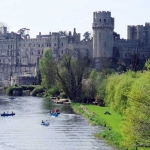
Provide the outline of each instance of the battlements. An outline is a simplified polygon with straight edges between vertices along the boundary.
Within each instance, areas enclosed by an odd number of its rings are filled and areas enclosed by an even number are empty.
[[[111,12],[107,11],[97,11],[93,13],[96,15],[100,14],[104,14],[102,15],[106,14],[111,16]]]
[[[150,26],[150,22],[146,22],[145,25],[146,26]]]
[[[100,28],[98,27],[103,28],[109,28],[113,29],[114,27],[114,18],[111,17],[111,12],[107,11],[97,11],[99,12],[94,12],[93,15],[93,24],[92,25],[93,29],[96,28]]]

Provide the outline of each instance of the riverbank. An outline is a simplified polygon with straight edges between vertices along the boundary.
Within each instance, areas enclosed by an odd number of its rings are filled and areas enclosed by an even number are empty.
[[[97,138],[104,139],[108,142],[107,143],[114,147],[118,150],[123,150],[127,149],[120,144],[123,142],[123,139],[121,135],[121,123],[123,119],[123,116],[114,112],[109,109],[109,107],[102,107],[95,105],[85,105],[74,103],[71,104],[71,105],[75,112],[82,115],[84,117],[88,119],[91,124],[95,125],[99,125],[103,127],[104,129],[104,131],[95,135]],[[146,148],[138,148],[138,150],[145,150],[145,149]],[[135,148],[134,148],[131,150],[135,150]],[[146,150],[148,150],[148,148],[146,149]]]
[[[108,143],[114,147],[118,150],[123,150],[119,143],[122,141],[122,137],[120,133],[119,135],[120,126],[119,128],[120,123],[123,118],[122,116],[110,111],[108,107],[100,107],[96,105],[85,105],[73,103],[71,105],[76,113],[80,114],[84,117],[88,119],[91,124],[96,125],[102,126],[104,129],[104,131],[95,135],[96,137],[102,139],[102,138],[106,140],[107,142]],[[105,112],[109,112],[111,114],[104,114]]]

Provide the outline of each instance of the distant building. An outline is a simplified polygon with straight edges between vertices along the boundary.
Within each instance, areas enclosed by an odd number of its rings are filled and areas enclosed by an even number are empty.
[[[6,26],[1,26],[0,29],[0,82],[3,82],[6,86],[10,84],[10,81],[15,79],[15,82],[19,84],[24,84],[20,80],[20,78],[18,82],[19,75],[23,77],[24,73],[29,73],[31,77],[37,76],[35,71],[37,66],[37,60],[41,59],[45,48],[51,48],[53,52],[54,57],[59,60],[64,54],[68,53],[69,50],[72,50],[72,56],[76,58],[77,56],[83,57],[87,57],[95,62],[93,67],[97,68],[97,69],[101,68],[101,60],[104,58],[110,58],[116,60],[114,61],[118,61],[121,59],[125,59],[130,61],[132,52],[137,52],[141,59],[150,58],[150,23],[145,23],[145,25],[128,26],[127,31],[127,39],[120,39],[120,35],[114,32],[114,25],[115,23],[114,18],[111,17],[111,12],[105,11],[93,12],[93,21],[92,25],[93,33],[93,38],[86,40],[81,40],[80,33],[76,32],[75,28],[72,34],[71,31],[68,33],[62,31],[49,33],[50,34],[42,35],[40,31],[36,38],[30,38],[30,35],[28,33],[29,29],[24,28],[20,29],[17,33],[13,32],[8,32]],[[14,84],[13,80],[11,84]],[[24,78],[22,77],[22,81]]]

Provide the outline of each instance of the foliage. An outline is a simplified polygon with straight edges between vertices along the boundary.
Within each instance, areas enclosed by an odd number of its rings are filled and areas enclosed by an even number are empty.
[[[150,144],[150,116],[148,112],[150,111],[150,72],[144,72],[141,76],[140,78],[136,79],[131,89],[128,93],[129,101],[129,106],[131,106],[127,108],[125,115],[125,120],[122,126],[122,130],[124,138],[124,142],[122,144],[127,146],[129,147],[133,147],[131,146],[135,145],[138,147],[142,146],[141,145],[150,147],[149,142]]]
[[[68,98],[68,96],[64,93],[66,92],[61,92],[60,95],[61,98]]]
[[[9,86],[6,90],[6,94],[9,95],[13,95],[13,86]]]
[[[6,94],[12,96],[14,94],[13,91],[17,91],[19,96],[23,95],[22,94],[22,90],[23,91],[21,86],[13,85],[15,86],[9,86],[6,90]]]
[[[97,87],[99,83],[99,74],[96,70],[92,70],[91,74],[90,75],[89,79],[85,79],[82,81],[83,87],[82,85],[82,89],[83,95],[82,93],[84,100],[85,98],[87,103],[88,101],[88,103],[94,101],[94,98],[97,92]]]
[[[43,57],[40,61],[40,71],[42,79],[42,86],[46,88],[47,89],[51,88],[55,83],[55,75],[56,63],[53,57],[52,52],[50,49],[45,49],[44,52]]]
[[[115,110],[117,112],[122,114],[127,107],[128,103],[128,96],[127,98],[128,91],[130,91],[132,84],[134,81],[134,80],[137,76],[135,72],[129,71],[127,73],[119,75],[120,74],[115,74],[108,77],[107,82],[106,89],[105,93],[106,91],[105,103],[111,107],[111,109]]]
[[[55,97],[59,95],[61,90],[58,85],[55,85],[53,86],[49,89],[46,91],[45,96],[48,97]]]
[[[145,67],[148,69],[146,70],[150,70],[150,59],[148,59],[145,64]]]
[[[83,40],[87,41],[91,39],[90,38],[91,34],[87,31],[88,32],[85,32],[83,36],[85,38]]]
[[[38,96],[40,93],[40,97],[42,95],[44,95],[45,89],[41,86],[40,85],[36,86],[36,87],[32,92],[32,96]]]
[[[76,60],[73,60],[71,54],[68,54],[63,56],[61,61],[59,65],[57,67],[57,72],[56,77],[61,86],[61,87],[68,97],[73,101],[79,101],[81,100],[82,86],[82,81],[84,72],[88,63],[88,60],[86,59],[77,58]]]
[[[23,85],[21,86],[23,90],[28,90],[32,91],[36,86],[37,85]]]

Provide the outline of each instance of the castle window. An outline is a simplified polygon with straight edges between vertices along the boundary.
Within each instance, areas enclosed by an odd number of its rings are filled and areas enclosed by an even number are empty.
[[[62,45],[63,47],[63,42]]]
[[[106,19],[104,19],[104,23],[106,23]]]
[[[49,44],[47,42],[47,47],[49,47]]]
[[[54,47],[55,46],[58,44],[54,43]]]
[[[99,22],[101,22],[101,19],[99,19]]]
[[[44,47],[44,44],[42,44],[42,47]]]
[[[38,47],[40,47],[40,44],[38,44]]]

